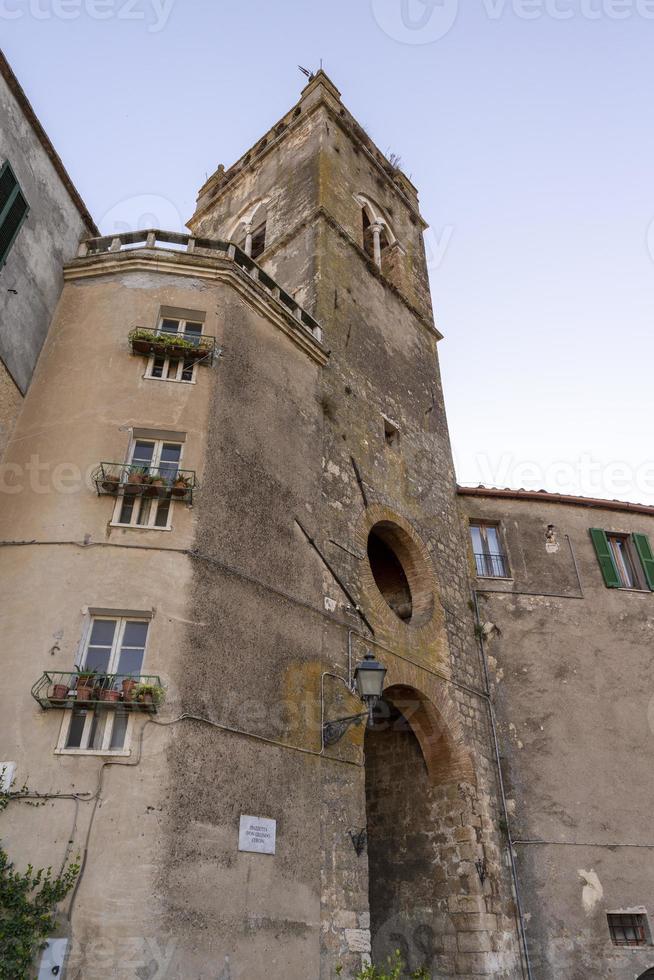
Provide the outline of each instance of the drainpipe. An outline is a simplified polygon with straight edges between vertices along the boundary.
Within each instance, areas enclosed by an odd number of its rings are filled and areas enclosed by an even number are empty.
[[[528,980],[534,980],[532,972],[520,893],[517,868],[513,847],[513,842],[504,786],[495,715],[490,693],[490,687],[488,669],[479,610],[477,590],[472,589],[473,600],[486,693],[485,698],[488,705],[501,801],[503,815],[507,830],[510,864],[515,897],[520,936]]]

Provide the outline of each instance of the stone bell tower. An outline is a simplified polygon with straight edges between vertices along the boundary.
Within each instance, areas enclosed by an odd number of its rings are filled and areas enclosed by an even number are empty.
[[[272,687],[304,702],[323,692],[320,709],[323,720],[352,715],[358,708],[343,682],[351,680],[352,665],[370,648],[387,669],[385,696],[372,729],[351,727],[339,742],[320,751],[342,761],[320,764],[313,803],[321,853],[312,857],[320,868],[321,945],[320,977],[331,977],[338,961],[354,970],[360,954],[381,957],[398,946],[412,970],[422,965],[439,976],[520,976],[519,953],[510,882],[503,863],[497,776],[492,755],[488,711],[469,601],[467,545],[457,513],[454,475],[437,359],[438,332],[433,320],[417,191],[408,178],[382,154],[344,106],[334,84],[321,70],[307,85],[298,104],[228,171],[221,166],[201,189],[190,226],[197,237],[233,239],[255,261],[250,274],[275,281],[322,325],[328,358],[307,387],[289,375],[275,394],[278,403],[291,402],[310,429],[304,447],[275,415],[257,418],[257,441],[292,439],[290,465],[304,485],[299,496],[269,488],[264,526],[245,537],[264,547],[259,559],[283,570],[346,631],[326,627],[315,632],[304,657],[289,651]],[[297,608],[289,635],[308,637]],[[265,656],[257,656],[255,670],[267,672]]]

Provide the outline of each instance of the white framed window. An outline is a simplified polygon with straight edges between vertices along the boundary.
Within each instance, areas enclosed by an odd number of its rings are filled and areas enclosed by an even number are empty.
[[[159,495],[159,491],[163,491],[173,483],[178,471],[182,455],[182,444],[160,439],[134,438],[128,456],[128,468],[125,474],[123,494],[117,497],[112,524],[120,526],[167,530],[171,528],[172,502],[170,495]],[[151,485],[144,491],[140,481],[145,474],[150,478],[162,478],[164,485]]]
[[[138,677],[142,671],[150,619],[146,618],[114,616],[91,616],[83,644],[78,668],[80,672],[76,689],[79,698],[81,689],[86,691],[85,701],[66,712],[57,749],[61,753],[107,753],[128,754],[127,739],[131,711],[118,702],[110,701],[105,709],[98,700],[99,691],[121,691],[123,680]],[[85,681],[84,669],[89,670]]]
[[[500,528],[498,524],[479,521],[471,521],[470,526],[470,533],[475,561],[477,575],[481,577],[509,578],[508,563],[502,545]]]
[[[151,354],[148,360],[145,377],[152,379],[190,383],[195,383],[197,367],[197,360],[193,358],[187,358],[166,354]],[[179,335],[186,341],[198,343],[197,339],[202,335],[203,323],[191,320],[169,317],[161,317],[156,330],[156,334]]]

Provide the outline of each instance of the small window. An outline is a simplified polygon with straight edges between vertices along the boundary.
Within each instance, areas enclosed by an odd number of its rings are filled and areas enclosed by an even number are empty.
[[[589,530],[606,587],[633,590],[654,590],[654,555],[647,535],[635,533],[632,534],[609,532],[596,528]]]
[[[252,241],[251,258],[256,259],[265,251],[266,229],[266,223],[265,221],[252,231]]]
[[[645,913],[607,913],[607,919],[612,942],[617,946],[641,946],[650,944],[648,921]]]
[[[28,214],[29,208],[21,189],[10,165],[7,160],[0,168],[0,270],[4,264],[23,222]]]
[[[167,491],[174,481],[178,471],[182,453],[182,445],[161,440],[135,439],[128,460],[128,469],[123,495],[117,498],[113,523],[123,526],[169,530],[172,508],[172,501]],[[151,484],[153,491],[150,495],[138,492],[144,475],[150,478],[161,479],[161,485]],[[166,496],[157,494],[159,489],[165,492]]]
[[[643,586],[637,562],[637,557],[633,554],[630,536],[622,534],[609,534],[607,537],[622,588],[631,589],[641,589]]]
[[[367,208],[363,207],[362,212],[363,246],[365,253],[377,263],[381,268],[382,256],[384,252],[389,246],[389,240],[384,225],[379,222],[371,222]]]
[[[385,441],[386,445],[396,448],[399,446],[400,438],[400,430],[398,425],[383,415],[384,433]]]
[[[108,691],[120,691],[123,679],[141,675],[150,620],[123,617],[92,617],[79,668],[93,672],[93,683]],[[73,708],[65,719],[62,731],[61,751],[80,752],[119,752],[124,750],[129,718],[128,712],[122,707],[103,708],[96,704],[90,704],[85,707],[80,705]]]
[[[162,354],[150,355],[146,371],[145,378],[171,381],[194,382],[197,363],[196,359],[186,359],[182,357]],[[202,335],[203,323],[167,317],[162,317],[156,331],[161,334],[172,335],[178,335],[183,341],[193,343],[196,347],[199,343],[198,338]]]
[[[507,561],[502,547],[499,524],[479,522],[471,522],[470,527],[470,533],[476,568],[477,575],[481,577],[492,577],[505,578],[509,577]]]

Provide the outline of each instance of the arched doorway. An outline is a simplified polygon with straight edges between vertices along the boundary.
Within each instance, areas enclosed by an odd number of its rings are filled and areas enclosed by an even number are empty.
[[[470,821],[475,790],[471,761],[433,704],[416,689],[397,685],[387,690],[376,710],[374,724],[366,731],[365,748],[370,910],[373,960],[380,964],[398,948],[409,970],[425,967],[430,973],[449,972],[449,955],[456,944],[455,928],[448,903],[449,895],[460,893],[462,884],[457,875],[458,852],[457,835]]]

